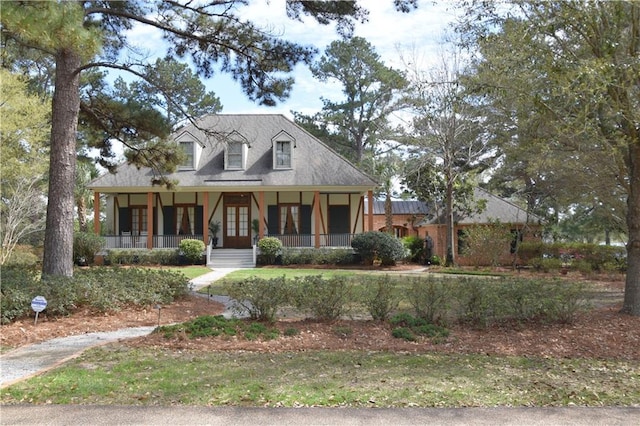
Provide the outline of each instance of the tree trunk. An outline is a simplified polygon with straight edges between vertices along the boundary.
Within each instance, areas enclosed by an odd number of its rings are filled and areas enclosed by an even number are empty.
[[[388,189],[385,201],[385,224],[386,232],[393,235],[394,234],[393,223],[392,200]]]
[[[450,178],[448,176],[447,180],[446,209],[447,225],[446,223],[447,239],[447,250],[446,257],[445,266],[455,266],[454,239],[454,232],[453,209],[453,185]]]
[[[627,246],[627,271],[623,305],[622,312],[636,316],[640,316],[640,141],[637,137],[629,145],[629,188],[627,220],[629,239]]]
[[[77,200],[76,206],[77,210],[79,229],[80,232],[88,232],[87,219],[87,208],[86,197],[80,196]]]
[[[71,277],[73,273],[73,239],[74,195],[76,157],[76,135],[80,101],[79,90],[79,76],[80,56],[74,52],[63,50],[56,53],[56,68],[55,87],[52,108],[52,122],[50,152],[49,186],[42,275]]]

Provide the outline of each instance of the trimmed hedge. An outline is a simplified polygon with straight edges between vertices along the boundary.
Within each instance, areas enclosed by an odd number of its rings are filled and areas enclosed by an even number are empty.
[[[40,279],[37,268],[11,267],[2,267],[2,284],[0,296],[1,322],[7,323],[19,318],[28,316],[32,314],[30,303],[35,296],[44,296],[48,302],[44,314],[52,316],[61,316],[68,315],[83,307],[87,307],[98,312],[116,311],[128,306],[147,306],[157,304],[167,304],[187,293],[188,280],[184,275],[179,273],[138,268],[94,267],[75,271],[73,278],[63,277],[45,277]]]

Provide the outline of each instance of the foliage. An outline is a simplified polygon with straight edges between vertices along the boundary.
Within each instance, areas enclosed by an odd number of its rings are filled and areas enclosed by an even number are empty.
[[[264,279],[253,277],[244,280],[225,283],[224,287],[226,292],[233,300],[232,310],[237,314],[241,314],[248,313],[250,318],[262,321],[273,321],[279,308],[290,302],[292,289],[290,285],[283,276],[278,278]]]
[[[277,255],[281,253],[282,247],[282,242],[278,239],[274,237],[264,237],[258,241],[258,247],[261,253],[265,258],[266,264],[271,264],[275,263]]]
[[[42,182],[42,176],[33,176],[9,180],[3,178],[1,187],[2,195],[0,202],[0,230],[2,234],[0,257],[0,265],[4,264],[11,255],[17,244],[44,229],[46,214],[46,208],[43,191],[39,188]]]
[[[308,264],[321,265],[325,264],[334,265],[346,265],[354,263],[354,253],[352,249],[334,248],[282,248],[282,265],[291,265],[295,264],[302,265]]]
[[[404,246],[409,253],[409,260],[413,262],[420,262],[424,253],[424,240],[417,236],[408,236],[401,239]]]
[[[490,155],[490,147],[486,138],[482,137],[482,114],[478,112],[474,102],[468,102],[464,95],[465,87],[460,78],[465,67],[461,53],[458,51],[442,52],[439,64],[426,73],[418,68],[419,59],[413,58],[406,64],[409,69],[409,86],[405,101],[410,107],[414,115],[411,121],[411,139],[408,143],[412,146],[412,156],[405,179],[405,184],[422,199],[431,200],[444,208],[444,214],[441,218],[447,227],[447,251],[446,266],[452,266],[455,262],[455,256],[453,236],[454,222],[454,214],[456,210],[469,212],[476,208],[473,198],[473,185],[475,176],[489,166]]]
[[[362,258],[365,264],[372,265],[375,259],[380,260],[382,266],[390,266],[395,265],[396,261],[404,258],[404,249],[402,243],[396,238],[390,234],[376,231],[371,231],[359,234],[354,237],[351,244],[353,248]]]
[[[452,290],[452,283],[450,280],[430,276],[423,278],[418,278],[412,277],[410,281],[410,286],[406,293],[408,301],[413,308],[417,317],[421,318],[431,323],[443,322],[446,321],[446,315],[450,307]]]
[[[99,312],[107,312],[121,309],[127,306],[148,306],[160,303],[170,303],[177,298],[184,296],[187,291],[187,279],[181,274],[173,272],[148,270],[136,268],[127,268],[95,267],[78,270],[73,278],[54,276],[50,276],[40,279],[38,273],[34,268],[16,267],[3,267],[2,274],[1,303],[3,324],[30,314],[30,302],[37,295],[45,296],[48,303],[43,315],[57,316],[68,315],[79,309],[86,307]]]
[[[18,266],[31,267],[36,265],[41,262],[41,258],[36,253],[32,246],[22,245],[17,245],[6,260],[3,266]]]
[[[338,101],[323,99],[323,111],[312,118],[299,115],[298,120],[314,127],[314,123],[324,123],[324,129],[332,128],[337,129],[338,137],[330,138],[328,142],[339,142],[347,144],[333,148],[358,164],[364,158],[367,151],[373,153],[378,142],[389,137],[390,129],[388,118],[391,113],[399,108],[395,102],[399,92],[406,86],[406,81],[401,72],[384,65],[370,43],[366,39],[357,36],[347,39],[334,41],[327,47],[323,56],[310,67],[315,78],[321,81],[336,80],[342,84],[346,99]]]
[[[201,262],[202,256],[205,249],[205,244],[201,240],[189,239],[182,239],[179,244],[179,249],[181,253],[185,256],[187,260],[194,264]]]
[[[208,315],[204,315],[184,323],[162,326],[156,329],[155,332],[162,333],[165,338],[172,338],[183,333],[187,335],[190,339],[201,337],[220,336],[218,335],[235,336],[237,333],[237,329],[241,322],[236,319],[227,319],[220,315],[216,316]]]
[[[395,315],[390,319],[390,323],[393,327],[392,332],[393,337],[411,341],[417,340],[416,335],[421,335],[430,338],[435,342],[439,342],[443,339],[449,336],[449,331],[444,327],[430,323],[422,318],[417,318],[405,313]]]
[[[493,223],[486,225],[476,225],[466,228],[464,232],[465,236],[465,248],[463,254],[471,259],[473,266],[498,266],[502,257],[509,252],[510,244],[513,238],[509,228],[499,223]]]
[[[345,277],[336,276],[331,278],[325,279],[320,275],[295,278],[293,284],[293,302],[296,307],[302,311],[312,314],[315,319],[322,320],[333,320],[338,319],[349,312],[350,306],[354,301],[354,291],[353,287]]]
[[[400,296],[397,281],[391,279],[389,275],[370,277],[360,280],[362,289],[361,290],[360,300],[374,320],[385,321],[393,311],[397,309],[400,301]]]
[[[112,265],[179,265],[179,249],[154,249],[150,250],[146,249],[109,249],[105,258],[105,263],[108,263]]]
[[[640,171],[638,164],[640,103],[638,95],[640,64],[636,59],[640,50],[636,30],[640,25],[640,6],[635,2],[583,2],[575,1],[529,2],[511,1],[498,6],[485,2],[470,2],[465,5],[465,15],[458,29],[469,47],[478,49],[477,62],[473,68],[477,73],[473,90],[475,100],[494,114],[487,118],[487,137],[494,140],[501,155],[500,163],[510,168],[503,173],[496,170],[502,181],[516,184],[507,186],[526,195],[528,207],[551,213],[556,223],[565,211],[577,212],[576,220],[587,225],[587,230],[600,221],[599,232],[612,232],[627,224],[628,240],[627,270],[623,311],[636,316],[640,315]]]
[[[105,244],[105,239],[102,237],[93,233],[85,232],[76,232],[74,235],[74,259],[76,263],[85,265],[94,263],[96,255],[101,251]]]

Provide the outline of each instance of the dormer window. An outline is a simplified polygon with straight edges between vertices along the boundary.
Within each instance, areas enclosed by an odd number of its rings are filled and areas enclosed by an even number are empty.
[[[179,144],[185,155],[184,161],[180,164],[180,168],[185,169],[194,169],[194,141],[181,141]]]
[[[276,141],[276,168],[291,168],[291,141]]]
[[[273,165],[274,169],[291,169],[293,165],[293,149],[295,146],[295,140],[287,133],[283,131],[274,138],[272,139],[273,147]]]
[[[233,132],[228,139],[225,152],[225,170],[245,170],[248,145],[246,140],[241,135],[236,132]]]
[[[232,169],[242,169],[242,142],[233,142],[229,144],[227,151],[227,168]]]

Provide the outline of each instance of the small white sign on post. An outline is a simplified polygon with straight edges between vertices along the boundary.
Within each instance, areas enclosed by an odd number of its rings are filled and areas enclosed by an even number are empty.
[[[31,305],[32,308],[35,313],[35,318],[34,325],[38,324],[37,323],[38,318],[38,314],[44,310],[47,306],[47,300],[42,296],[37,296],[32,300]]]

